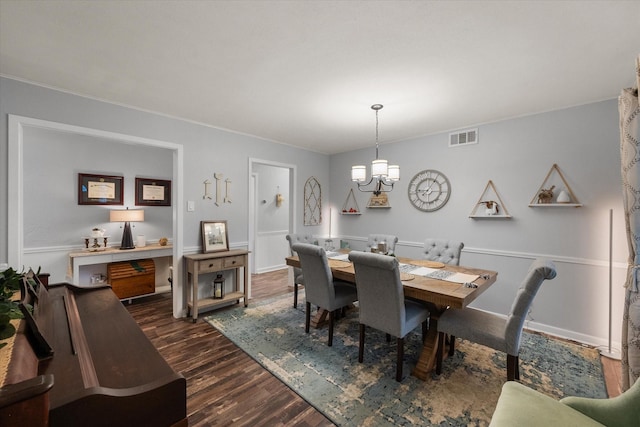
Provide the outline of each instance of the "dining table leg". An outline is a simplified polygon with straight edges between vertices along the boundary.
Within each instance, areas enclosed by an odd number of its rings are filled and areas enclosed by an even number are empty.
[[[431,312],[429,320],[429,328],[423,344],[423,348],[415,367],[412,372],[412,375],[422,380],[426,380],[431,372],[434,371],[435,367],[438,344],[438,338],[437,321],[441,313],[442,313],[448,308],[438,306],[436,312]]]

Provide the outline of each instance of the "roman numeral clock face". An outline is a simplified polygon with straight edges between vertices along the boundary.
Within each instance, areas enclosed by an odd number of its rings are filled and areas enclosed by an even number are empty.
[[[415,175],[410,181],[408,189],[408,197],[413,206],[421,211],[430,212],[435,211],[443,207],[449,199],[451,191],[450,183],[446,176],[440,172],[435,170],[424,170]]]

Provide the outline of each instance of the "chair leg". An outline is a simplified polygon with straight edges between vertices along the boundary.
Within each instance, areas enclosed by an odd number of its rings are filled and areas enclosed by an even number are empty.
[[[438,337],[436,356],[436,375],[440,375],[442,371],[443,356],[445,343],[445,335],[443,332],[439,332]]]
[[[404,338],[397,338],[397,362],[396,377],[396,381],[401,382],[402,380],[403,365],[404,351]]]
[[[335,312],[330,310],[329,315],[329,329],[328,346],[332,346],[333,339],[333,335],[335,316]]]
[[[507,381],[513,381],[519,378],[519,357],[507,354]]]
[[[305,324],[305,333],[309,333],[310,323],[310,316],[311,306],[310,302],[306,302]]]
[[[455,352],[455,336],[451,335],[450,336],[450,343],[448,355],[451,357],[454,356]]]
[[[361,323],[359,325],[359,348],[358,359],[359,363],[363,362],[364,349],[365,339],[365,325]]]
[[[293,307],[296,308],[297,308],[298,302],[298,283],[295,283],[294,281],[294,298]]]

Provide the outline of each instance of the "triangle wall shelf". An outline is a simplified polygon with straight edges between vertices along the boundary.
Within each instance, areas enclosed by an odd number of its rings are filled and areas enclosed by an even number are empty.
[[[341,211],[341,215],[361,215],[361,212],[359,208],[352,188],[350,190]]]
[[[576,197],[561,171],[557,164],[553,164],[542,183],[530,202],[529,207],[579,207],[583,206]],[[562,184],[564,188],[557,186]]]
[[[469,216],[471,218],[504,219],[513,217],[509,213],[507,208],[497,191],[497,190],[492,180],[489,180],[472,211]]]

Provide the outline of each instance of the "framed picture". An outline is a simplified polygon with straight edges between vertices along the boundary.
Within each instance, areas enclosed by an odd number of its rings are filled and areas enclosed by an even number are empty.
[[[78,205],[123,205],[123,176],[115,176],[88,174],[78,173]]]
[[[163,180],[143,178],[135,178],[135,206],[171,206],[171,180]]]
[[[204,253],[223,251],[229,250],[227,228],[227,224],[226,220],[221,220],[219,221],[201,221],[202,249]]]

